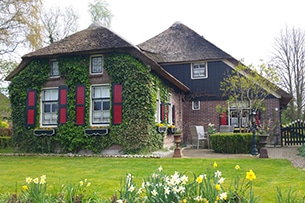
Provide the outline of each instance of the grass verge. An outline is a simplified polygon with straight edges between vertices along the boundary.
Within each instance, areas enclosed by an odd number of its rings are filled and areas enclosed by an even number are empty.
[[[77,183],[81,180],[88,179],[91,183],[91,190],[96,191],[99,196],[106,199],[111,197],[120,187],[121,180],[125,178],[126,174],[130,173],[134,176],[134,180],[139,183],[149,175],[156,171],[160,164],[163,168],[165,173],[172,174],[176,171],[187,174],[190,178],[193,177],[193,173],[198,174],[204,173],[216,161],[218,165],[217,169],[221,171],[228,186],[235,176],[234,168],[237,163],[245,173],[251,169],[255,172],[257,178],[253,183],[255,195],[260,197],[263,202],[274,202],[278,186],[283,191],[287,191],[291,188],[298,191],[298,193],[304,196],[305,192],[305,171],[293,167],[289,161],[280,159],[259,159],[255,158],[237,159],[191,159],[187,158],[181,159],[164,158],[160,159],[142,158],[119,158],[77,157],[70,158],[66,157],[21,156],[0,156],[0,169],[1,173],[0,180],[0,194],[7,193],[20,193],[26,177],[39,177],[42,175],[47,175],[47,182],[50,186],[54,184],[60,185],[66,183]]]

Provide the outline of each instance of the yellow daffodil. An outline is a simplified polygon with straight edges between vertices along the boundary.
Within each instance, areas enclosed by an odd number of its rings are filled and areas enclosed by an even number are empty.
[[[22,188],[24,190],[28,190],[28,186],[27,185],[23,185]]]
[[[204,176],[202,175],[201,175],[197,177],[196,180],[197,183],[201,183],[203,180]]]
[[[227,193],[225,192],[223,194],[222,192],[219,196],[221,197],[218,197],[222,200],[226,200],[227,198]]]
[[[26,179],[26,183],[28,183],[28,184],[32,182],[32,178],[31,177],[27,177]]]
[[[46,180],[45,179],[41,179],[40,182],[40,184],[45,184],[46,182]]]
[[[246,179],[250,180],[251,181],[257,178],[256,177],[256,176],[252,170],[249,170],[249,172],[246,172]]]
[[[33,179],[33,182],[36,184],[40,183],[39,182],[39,180],[40,179],[37,178]]]
[[[84,182],[82,181],[80,181],[79,184],[81,186],[83,186]]]
[[[214,160],[213,168],[217,168],[217,166],[218,166],[216,162]]]
[[[185,199],[183,199],[182,203],[187,203],[187,200]]]
[[[42,179],[46,180],[46,175],[43,175],[39,178]]]
[[[240,168],[239,164],[238,166],[237,164],[235,167],[235,170],[239,170]]]
[[[216,184],[215,187],[215,188],[218,192],[221,188],[220,184]]]
[[[91,182],[88,182],[87,185],[87,187],[90,187],[91,186]]]

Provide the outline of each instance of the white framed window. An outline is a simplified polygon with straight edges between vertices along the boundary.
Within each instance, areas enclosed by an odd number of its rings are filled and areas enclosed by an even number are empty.
[[[200,101],[192,101],[192,110],[200,110]]]
[[[59,68],[58,61],[54,60],[51,60],[50,63],[50,77],[58,77],[59,75]]]
[[[206,62],[203,62],[199,63],[192,63],[191,66],[191,75],[192,79],[203,79],[208,77],[207,67],[207,63]]]
[[[92,125],[102,125],[104,124],[109,125],[110,121],[110,85],[95,85],[91,87],[91,117],[90,115]]]
[[[57,125],[58,115],[58,88],[52,88],[48,89],[43,89],[42,93],[41,102],[41,122],[42,126],[55,126]]]
[[[103,56],[92,56],[90,59],[90,73],[93,74],[102,74],[103,72]]]
[[[244,128],[248,127],[249,116],[250,110],[249,104],[246,102],[235,102],[229,104],[228,113],[228,117],[229,125],[233,126],[235,128]]]

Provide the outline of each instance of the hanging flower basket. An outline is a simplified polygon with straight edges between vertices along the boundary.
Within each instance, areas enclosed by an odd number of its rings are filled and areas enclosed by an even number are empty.
[[[166,132],[166,127],[162,127],[160,125],[157,129],[159,133],[163,133]]]
[[[36,137],[45,136],[51,136],[55,135],[55,129],[36,129],[38,130],[34,130],[34,135],[38,136]]]
[[[177,128],[168,128],[168,134],[175,134],[177,130]]]
[[[94,136],[107,135],[109,133],[109,129],[107,128],[99,128],[95,129],[89,128],[91,129],[85,129],[85,134],[89,136]]]

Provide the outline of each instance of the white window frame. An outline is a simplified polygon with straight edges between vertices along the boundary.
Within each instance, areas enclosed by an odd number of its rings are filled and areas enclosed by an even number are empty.
[[[55,60],[50,60],[50,64],[49,62],[50,66],[50,77],[54,78],[55,77],[59,77],[60,76],[59,69],[59,65],[58,61],[54,59]],[[54,74],[54,64],[56,64],[55,68],[56,66],[57,68],[57,72],[58,73]]]
[[[91,126],[109,126],[110,122],[111,114],[110,108],[111,110],[110,92],[110,84],[95,84],[97,85],[92,85],[90,88],[90,122]],[[94,115],[94,100],[101,100],[101,104],[102,106],[103,102],[109,102],[109,108],[108,112],[109,114],[109,118],[107,121],[103,121],[103,119],[101,119],[101,122],[95,122],[93,117]],[[94,88],[96,88],[97,87],[101,87],[103,88],[108,87],[109,91],[108,95],[104,97],[100,97],[96,98],[94,96]],[[101,115],[103,115],[103,111],[101,108]]]
[[[244,128],[248,127],[248,122],[249,118],[248,114],[246,117],[239,115],[243,115],[246,112],[250,113],[250,109],[249,104],[246,103],[248,102],[239,102],[235,103],[230,103],[228,107],[228,124],[231,125],[236,128]],[[236,114],[237,116],[234,115]]]
[[[196,100],[197,101],[192,101],[192,110],[200,110],[200,101]],[[194,104],[197,103],[197,105]],[[195,107],[198,106],[197,108]]]
[[[103,55],[94,55],[90,57],[90,65],[89,70],[90,68],[90,74],[93,75],[99,74],[103,74],[104,59]],[[100,71],[93,71],[93,67],[94,59],[95,59],[97,58],[101,58],[101,64]]]
[[[208,78],[208,63],[206,62],[199,62],[197,63],[192,63],[191,66],[191,78],[194,79],[203,79]],[[194,73],[195,71],[198,72],[198,75]],[[204,72],[206,74],[204,74],[200,72]],[[200,67],[203,66],[205,67]],[[198,70],[193,70],[196,69]]]
[[[58,105],[59,97],[59,91],[58,87],[55,87],[51,88],[46,88],[42,89],[40,103],[40,123],[42,127],[57,127],[58,119],[58,113],[59,103]],[[45,123],[45,119],[44,118],[46,113],[44,111],[45,103],[49,103],[51,104],[51,108],[53,107],[52,104],[57,104],[57,108],[55,112],[48,113],[53,117],[54,115],[56,118],[52,120],[57,120],[53,123]],[[49,100],[45,100],[45,92],[48,91],[57,91],[57,98],[56,98]]]

